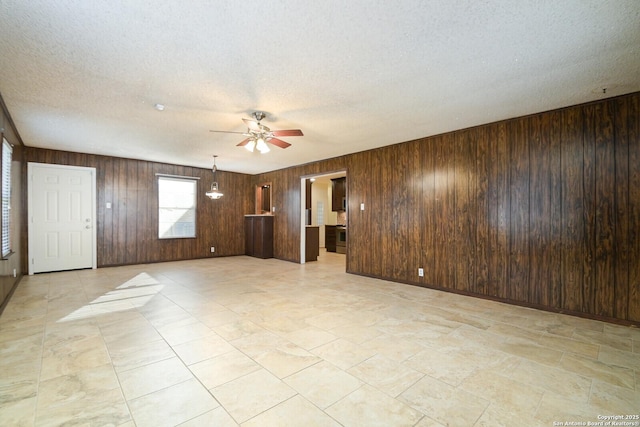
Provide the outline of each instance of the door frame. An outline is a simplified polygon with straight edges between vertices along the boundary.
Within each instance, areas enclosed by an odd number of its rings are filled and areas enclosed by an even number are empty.
[[[306,187],[305,183],[307,179],[332,176],[337,175],[344,176],[348,181],[348,173],[347,169],[340,169],[334,171],[303,175],[300,178],[301,197],[300,204],[301,202],[300,211],[300,264],[306,264],[306,227],[305,222],[306,200]],[[348,260],[345,253],[345,258]],[[347,245],[347,252],[348,250],[348,243]]]
[[[28,274],[33,276],[32,251],[34,244],[35,236],[33,235],[34,231],[30,225],[33,221],[32,212],[32,200],[33,196],[32,183],[32,176],[33,168],[43,167],[50,168],[55,168],[71,170],[82,170],[91,172],[91,211],[92,215],[91,228],[92,231],[91,236],[92,243],[91,247],[92,255],[92,269],[97,269],[97,189],[96,179],[97,173],[95,167],[72,166],[46,163],[27,162],[27,186],[28,198],[27,205],[28,222],[27,220],[28,235],[27,252]]]

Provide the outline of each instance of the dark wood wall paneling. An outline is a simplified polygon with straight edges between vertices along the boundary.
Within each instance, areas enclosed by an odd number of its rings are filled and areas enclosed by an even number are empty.
[[[78,166],[95,167],[97,175],[97,258],[99,267],[129,264],[135,264],[244,254],[243,226],[244,214],[253,212],[253,194],[251,190],[251,176],[223,171],[217,171],[217,178],[221,191],[227,195],[219,200],[210,200],[205,195],[213,179],[211,170],[136,160],[32,148],[26,148],[27,162],[47,163]],[[192,239],[158,239],[157,234],[157,173],[201,178],[198,182],[197,215],[197,237]],[[210,252],[210,246],[215,246],[215,254]],[[111,202],[111,209],[106,208],[106,202]],[[28,199],[24,189],[24,200]]]
[[[273,181],[276,204],[276,258],[299,262],[300,216],[300,176],[346,169],[349,206],[348,272],[486,297],[536,307],[614,320],[640,323],[640,105],[640,93],[620,97],[481,126],[260,175],[254,182]],[[425,277],[418,277],[418,267],[424,268]]]

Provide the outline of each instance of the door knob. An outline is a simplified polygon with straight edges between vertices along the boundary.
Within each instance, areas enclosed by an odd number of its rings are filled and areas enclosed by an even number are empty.
[[[87,226],[84,228],[89,229],[92,227],[90,225],[85,225]]]

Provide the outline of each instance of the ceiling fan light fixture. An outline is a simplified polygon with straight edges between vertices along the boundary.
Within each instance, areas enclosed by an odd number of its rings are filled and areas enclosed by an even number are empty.
[[[257,138],[256,147],[262,154],[269,152],[271,150],[270,149],[265,141],[262,137]]]
[[[247,144],[245,145],[245,149],[251,152],[253,152],[256,145],[256,142],[252,139],[253,140],[249,140]]]

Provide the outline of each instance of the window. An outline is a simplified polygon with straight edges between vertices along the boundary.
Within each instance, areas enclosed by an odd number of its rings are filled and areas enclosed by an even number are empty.
[[[1,171],[2,179],[1,197],[2,199],[1,229],[2,235],[2,257],[6,257],[10,254],[12,249],[11,244],[11,230],[10,226],[11,212],[11,208],[10,204],[11,198],[11,174],[12,152],[12,147],[7,140],[3,138]]]
[[[163,239],[170,238],[190,238],[195,237],[197,180],[188,178],[165,176],[158,176],[159,224],[159,238]]]

